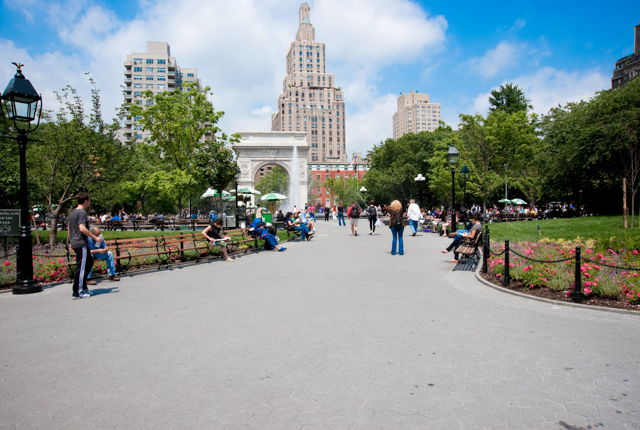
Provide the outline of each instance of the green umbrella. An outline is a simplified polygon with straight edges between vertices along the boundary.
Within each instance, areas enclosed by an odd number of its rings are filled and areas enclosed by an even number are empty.
[[[275,193],[270,193],[263,196],[259,199],[262,201],[277,201],[286,200],[287,198],[288,197],[281,194]]]
[[[210,188],[208,188],[206,192],[202,195],[202,198],[214,197],[218,197],[221,195],[220,194],[217,190]],[[226,191],[223,190],[222,192],[222,196],[224,197],[226,196],[230,196],[230,193]]]
[[[258,191],[247,187],[243,188],[241,188],[237,190],[238,195],[239,194],[244,194],[261,195],[261,192]],[[230,192],[233,194],[235,194],[236,193],[235,189]]]
[[[521,199],[517,198],[511,201],[512,204],[519,205],[526,205],[527,203],[527,202]]]
[[[503,199],[498,201],[500,203],[512,204],[510,203],[512,203],[511,200],[507,199]]]

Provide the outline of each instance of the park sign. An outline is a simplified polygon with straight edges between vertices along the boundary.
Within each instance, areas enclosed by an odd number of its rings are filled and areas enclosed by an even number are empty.
[[[5,236],[19,236],[20,216],[20,209],[0,209],[0,237]]]

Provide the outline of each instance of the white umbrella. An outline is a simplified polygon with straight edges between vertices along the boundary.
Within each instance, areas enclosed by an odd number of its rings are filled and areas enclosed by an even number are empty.
[[[202,198],[217,197],[221,196],[220,195],[218,191],[214,189],[210,188],[208,188],[206,192],[202,195]],[[222,197],[230,196],[229,192],[223,190],[222,193]]]

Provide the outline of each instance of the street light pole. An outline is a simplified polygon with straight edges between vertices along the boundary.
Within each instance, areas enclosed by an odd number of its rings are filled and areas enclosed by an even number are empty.
[[[452,187],[451,218],[451,222],[450,231],[455,232],[457,229],[457,223],[455,207],[455,165],[458,163],[459,153],[452,140],[451,146],[448,151],[447,156],[447,160],[451,167],[452,179]]]
[[[6,117],[12,121],[18,136],[2,136],[2,137],[16,140],[19,146],[20,164],[20,180],[21,194],[20,201],[21,205],[19,235],[17,251],[17,274],[16,285],[12,290],[13,294],[28,294],[42,291],[42,287],[35,284],[33,277],[32,244],[31,225],[29,221],[27,174],[26,161],[26,149],[28,141],[36,141],[28,138],[27,134],[38,128],[40,121],[42,106],[42,99],[30,82],[24,76],[21,71],[22,64],[13,63],[17,68],[17,72],[6,88],[0,99],[0,115],[6,124],[4,108],[6,108]],[[38,122],[32,130],[31,126],[36,115],[38,115]],[[18,127],[19,123],[26,124],[27,129]]]
[[[470,175],[470,171],[466,165],[464,165],[460,172],[462,176],[464,182],[463,203],[463,208],[467,209],[466,204],[466,186]]]

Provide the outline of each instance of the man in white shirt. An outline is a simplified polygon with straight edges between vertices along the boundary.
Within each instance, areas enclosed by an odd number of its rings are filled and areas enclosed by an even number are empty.
[[[407,217],[410,221],[410,225],[413,236],[415,236],[418,228],[418,224],[421,217],[420,209],[418,205],[416,204],[414,199],[410,199],[410,204],[407,211]]]

